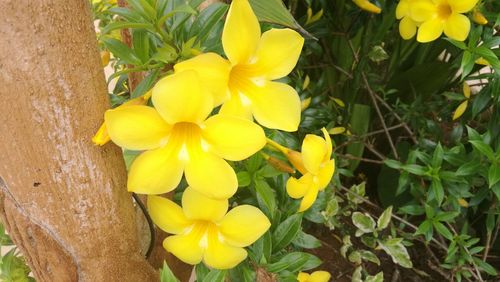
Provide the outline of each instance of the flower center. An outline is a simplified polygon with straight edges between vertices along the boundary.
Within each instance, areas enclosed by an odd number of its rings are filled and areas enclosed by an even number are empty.
[[[218,237],[218,230],[215,224],[212,222],[204,220],[197,220],[194,224],[190,232],[197,238],[199,238],[199,245],[200,247],[205,249],[209,245],[211,241]]]
[[[438,10],[438,17],[442,19],[446,19],[452,14],[452,10],[449,4],[445,3],[447,4],[442,4],[438,5],[437,12]]]
[[[248,96],[255,92],[256,84],[256,80],[253,75],[251,66],[247,65],[235,65],[231,70],[229,80],[229,88],[231,95],[239,95],[239,97],[244,104],[251,104],[250,100]]]
[[[175,123],[172,129],[171,134],[168,141],[169,145],[176,150],[178,150],[178,155],[179,159],[184,160],[189,160],[191,154],[196,152],[201,149],[201,129],[198,124],[187,122]]]

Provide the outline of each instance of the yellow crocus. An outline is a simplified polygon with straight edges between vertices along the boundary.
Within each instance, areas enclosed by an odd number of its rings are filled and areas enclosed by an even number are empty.
[[[467,16],[462,14],[465,13],[473,9],[478,0],[420,0],[414,2],[411,7],[411,16],[414,21],[418,22],[422,22],[418,30],[417,37],[417,41],[425,43],[437,39],[443,33],[450,38],[459,41],[464,41],[468,36],[470,29],[470,22]]]
[[[402,38],[406,40],[410,39],[414,37],[417,31],[417,27],[420,23],[417,22],[412,19],[410,13],[411,9],[411,5],[416,1],[414,0],[401,0],[398,4],[396,10],[396,19],[400,19],[399,28],[399,32]]]
[[[248,205],[240,205],[228,211],[228,199],[218,200],[208,198],[189,187],[182,194],[182,208],[170,200],[159,196],[148,196],[148,209],[152,219],[158,227],[166,232],[174,235],[166,238],[163,243],[164,248],[181,260],[186,263],[194,265],[202,261],[209,267],[219,269],[229,269],[234,267],[247,257],[247,253],[244,247],[251,245],[268,230],[271,224],[268,219],[258,208]]]
[[[367,0],[353,0],[353,1],[357,6],[363,10],[367,11],[371,13],[380,14],[381,12],[381,8],[375,5]]]
[[[194,71],[183,71],[163,78],[154,86],[151,97],[154,108],[148,106],[136,105],[108,110],[105,114],[105,121],[108,133],[114,143],[125,149],[140,151],[145,151],[136,158],[130,168],[128,178],[128,191],[144,194],[161,194],[175,189],[184,173],[189,186],[212,198],[229,198],[235,193],[238,185],[235,172],[225,160],[237,161],[245,159],[259,150],[265,145],[266,141],[263,129],[251,121],[237,117],[218,115],[207,118],[213,109],[213,97],[207,92]]]
[[[302,198],[301,203],[299,208],[299,212],[305,211],[313,204],[317,197],[318,192],[326,188],[330,181],[333,175],[335,167],[335,163],[334,159],[330,159],[332,151],[332,143],[328,132],[323,128],[324,139],[318,136],[311,134],[306,135],[303,142],[300,155],[303,166],[300,165],[295,167],[304,175],[299,179],[292,177],[289,178],[286,185],[286,189],[289,196],[296,199]]]
[[[212,91],[215,106],[223,104],[220,110],[220,114],[244,117],[249,119],[253,118],[262,125],[268,128],[289,131],[296,131],[300,122],[301,106],[300,98],[294,88],[284,83],[272,81],[286,76],[290,73],[297,63],[304,41],[300,34],[290,29],[272,29],[261,34],[259,23],[247,0],[234,0],[231,4],[224,27],[222,37],[222,44],[227,60],[214,53],[206,53],[174,65],[174,71],[194,70],[198,72],[204,84]]]
[[[299,273],[297,278],[298,282],[326,282],[330,281],[331,276],[329,272],[323,271],[316,271],[310,274],[303,272]]]

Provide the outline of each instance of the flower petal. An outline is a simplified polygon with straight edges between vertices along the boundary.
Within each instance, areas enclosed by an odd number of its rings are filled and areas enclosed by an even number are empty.
[[[396,17],[397,19],[401,19],[406,16],[409,16],[410,14],[410,4],[408,0],[402,0],[397,4],[396,11]]]
[[[129,171],[128,178],[128,191],[143,194],[161,194],[171,191],[177,187],[182,177],[184,167],[183,163],[179,160],[177,151],[167,144],[167,146],[159,149],[144,152],[134,160]]]
[[[248,1],[249,0],[234,0],[231,4],[224,27],[222,37],[223,50],[233,65],[244,63],[247,63],[254,54],[261,35],[260,25]]]
[[[433,41],[434,40],[438,38],[442,34],[444,26],[442,21],[439,19],[435,19],[425,22],[419,27],[417,35],[417,41],[424,43]]]
[[[403,17],[400,22],[399,25],[399,32],[402,38],[406,40],[408,40],[414,37],[417,31],[417,26],[415,22],[409,17]]]
[[[199,75],[194,70],[186,70],[188,71],[179,72],[165,77],[158,82],[153,88],[152,101],[155,107],[159,113],[168,123],[173,124],[180,122],[188,122],[199,123],[206,119],[214,107],[213,98],[209,91],[202,87]]]
[[[307,282],[310,276],[309,274],[304,272],[300,272],[297,277],[298,282]]]
[[[263,33],[256,51],[255,59],[255,63],[249,66],[258,77],[263,77],[270,80],[278,79],[288,75],[293,69],[297,63],[304,43],[304,39],[300,34],[293,30],[289,29],[272,29]]]
[[[145,150],[159,148],[167,139],[168,134],[172,126],[166,123],[154,108],[146,106],[137,105],[135,106],[119,107],[115,109],[106,111],[105,116],[105,124],[110,137],[118,146],[132,150]]]
[[[299,179],[292,177],[289,178],[286,185],[286,189],[288,194],[291,198],[298,199],[304,197],[312,183],[313,179],[313,175],[310,173],[308,173],[304,175]]]
[[[210,198],[219,199],[226,199],[231,197],[236,192],[238,184],[235,172],[229,164],[221,158],[210,153],[201,152],[190,158],[185,169],[185,174],[188,184],[194,189]]]
[[[229,99],[228,90],[229,75],[231,66],[228,61],[217,54],[213,53],[206,53],[176,64],[174,67],[175,72],[180,72],[188,70],[193,70],[197,72],[203,86],[211,91],[214,97],[214,106],[217,106]]]
[[[309,281],[314,282],[326,282],[330,281],[331,276],[330,273],[329,273],[325,271],[316,271],[312,273],[309,278]]]
[[[470,29],[470,23],[469,19],[465,15],[459,14],[452,14],[444,24],[444,31],[445,35],[455,40],[460,41],[464,41],[467,37],[469,33]]]
[[[227,242],[234,246],[241,247],[245,247],[251,245],[263,235],[269,228],[271,224],[268,218],[256,207],[248,205],[241,205],[234,208],[227,213],[219,224],[219,230]]]
[[[451,119],[455,120],[461,117],[467,108],[468,104],[468,100],[464,100],[456,109],[453,115],[453,118]]]
[[[244,260],[247,256],[246,250],[240,247],[231,246],[224,242],[220,241],[216,228],[212,228],[214,229],[208,233],[208,243],[207,248],[204,255],[203,260],[207,266],[217,269],[229,269],[234,267]]]
[[[240,94],[231,94],[231,96],[222,106],[219,112],[219,114],[239,117],[246,119],[253,120],[252,115],[251,106],[248,102],[248,104],[244,104],[241,98]],[[246,97],[243,98],[247,99]]]
[[[290,132],[296,131],[300,122],[301,108],[301,104],[300,99],[295,89],[290,86],[283,83],[273,82],[267,82],[262,86],[257,86],[252,88],[252,94],[248,96],[252,104],[252,111],[255,119],[262,125],[271,129],[277,129]]]
[[[326,143],[324,139],[318,136],[311,134],[307,134],[303,141],[302,148],[302,155],[304,163],[305,168],[311,173],[315,174],[319,171],[320,165],[323,161],[326,154],[327,154],[328,150]]]
[[[448,1],[448,2],[452,9],[453,13],[465,13],[473,9],[476,5],[478,1],[479,0],[455,0],[451,1]]]
[[[261,127],[249,120],[237,117],[221,115],[216,115],[211,117],[204,123],[205,127],[202,133],[204,140],[208,142],[215,153],[221,157],[233,161],[239,161],[247,158],[252,155],[265,146],[266,142],[266,138],[263,130]]]
[[[471,94],[471,90],[469,85],[465,82],[463,84],[463,93],[465,98],[469,99]]]
[[[187,218],[195,220],[217,221],[223,218],[226,213],[228,209],[228,199],[218,200],[209,198],[193,189],[191,187],[187,187],[182,196],[182,208]]]
[[[335,169],[335,162],[332,158],[332,160],[322,164],[322,168],[319,171],[317,177],[319,189],[320,191],[327,187],[331,180],[333,176]]]
[[[325,139],[326,147],[327,151],[323,160],[323,161],[327,161],[330,159],[332,152],[333,147],[332,144],[331,138],[329,132],[325,129],[327,128],[322,128],[321,130],[323,133]]]
[[[168,233],[175,234],[179,234],[183,232],[187,228],[193,224],[184,214],[182,208],[172,201],[166,198],[157,196],[148,196],[147,204],[149,213],[154,223],[163,230]]]
[[[421,22],[428,21],[435,17],[437,14],[437,8],[435,4],[431,1],[427,0],[423,0],[419,1],[413,1],[410,6],[410,18],[416,22]]]
[[[318,191],[318,187],[314,186],[316,185],[311,185],[309,189],[304,197],[301,202],[300,205],[298,212],[302,212],[310,208],[314,203],[317,197]]]
[[[194,265],[199,263],[202,261],[204,250],[200,245],[204,232],[198,232],[198,228],[196,226],[192,231],[187,234],[170,236],[165,239],[163,243],[164,248],[178,258],[184,262],[188,264]]]

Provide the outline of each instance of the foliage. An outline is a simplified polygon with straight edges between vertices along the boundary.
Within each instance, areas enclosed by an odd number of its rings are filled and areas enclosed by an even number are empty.
[[[25,259],[21,256],[16,247],[11,247],[14,245],[9,236],[6,234],[4,226],[0,222],[0,247],[8,247],[12,248],[5,254],[0,253],[0,280],[7,282],[29,282],[36,281],[31,277],[29,275],[31,271],[26,264]]]

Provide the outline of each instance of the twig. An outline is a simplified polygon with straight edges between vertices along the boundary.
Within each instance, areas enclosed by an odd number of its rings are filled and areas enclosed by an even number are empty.
[[[346,158],[346,159],[357,160],[370,163],[383,164],[384,162],[382,161],[370,159],[359,157],[354,156],[350,154],[344,154],[346,155],[341,154],[337,154],[338,156]]]
[[[406,122],[403,121],[403,120],[400,115],[396,113],[388,103],[375,93],[375,97],[386,109],[390,111],[393,116],[399,121],[404,124],[403,126],[409,135],[409,136],[416,145],[418,142],[413,131],[410,129]]]
[[[484,281],[478,268],[476,264],[477,263],[472,262],[473,267],[476,273],[470,272],[475,278],[482,282]],[[451,230],[455,236],[458,236],[458,234],[455,229],[450,223],[446,222],[447,225]],[[467,247],[463,246],[464,251],[472,258],[472,256],[469,251]]]
[[[366,142],[364,142],[365,147],[374,154],[378,156],[381,160],[383,160],[387,159],[387,157],[376,150],[370,143]]]

